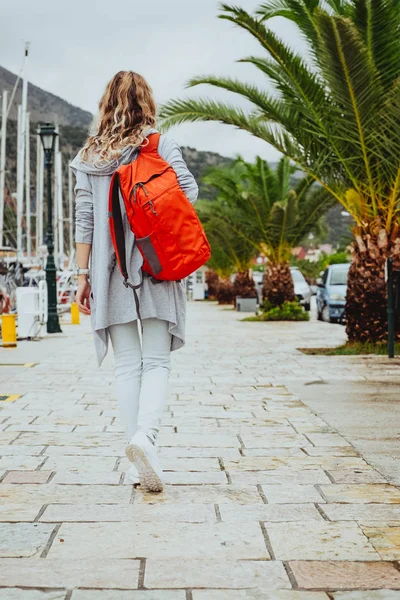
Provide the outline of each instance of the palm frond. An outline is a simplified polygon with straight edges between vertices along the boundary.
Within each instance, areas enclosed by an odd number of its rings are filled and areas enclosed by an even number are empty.
[[[258,115],[245,113],[243,110],[223,102],[216,102],[201,98],[197,100],[188,99],[178,100],[173,100],[163,105],[159,112],[159,116],[162,121],[163,128],[167,129],[175,125],[181,124],[187,122],[206,121],[218,121],[248,131],[257,137],[262,137],[264,128],[260,120]]]
[[[314,48],[318,46],[319,31],[314,19],[315,10],[321,5],[320,0],[270,0],[262,4],[256,12],[264,21],[279,16],[290,20],[296,24]]]
[[[252,102],[259,111],[260,116],[268,115],[270,119],[281,124],[286,127],[290,126],[294,119],[298,119],[298,114],[289,107],[281,100],[267,94],[255,86],[243,83],[236,79],[208,76],[200,76],[189,80],[187,87],[194,87],[199,85],[206,84],[234,93],[238,94]]]
[[[399,28],[400,6],[398,0],[353,0],[351,4],[350,15],[355,25],[362,36],[368,51],[369,58],[374,67],[378,70],[384,90],[390,89],[394,80],[400,75],[400,59]]]
[[[359,156],[363,157],[361,164],[368,185],[371,199],[374,204],[375,193],[371,162],[371,153],[366,142],[370,128],[373,124],[373,119],[381,101],[381,90],[376,71],[370,63],[367,51],[358,32],[350,20],[342,17],[332,17],[322,12],[317,16],[322,37],[320,63],[329,86],[336,109],[331,111],[332,126],[336,131],[335,136],[341,147],[346,146],[346,152],[349,157],[348,162],[353,162],[352,171],[354,167],[354,157],[360,166]],[[363,174],[358,170],[358,178]],[[349,118],[343,119],[344,113]]]

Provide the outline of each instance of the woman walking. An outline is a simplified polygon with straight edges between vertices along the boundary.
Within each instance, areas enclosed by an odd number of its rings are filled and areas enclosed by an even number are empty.
[[[126,453],[132,464],[126,477],[133,484],[140,482],[148,491],[162,491],[163,479],[155,443],[167,397],[170,366],[170,352],[184,346],[186,301],[184,281],[164,281],[155,283],[150,277],[141,277],[143,258],[137,246],[126,215],[123,210],[123,225],[126,247],[126,263],[130,281],[136,284],[143,282],[137,292],[143,336],[139,333],[137,308],[132,290],[124,285],[117,263],[109,227],[109,189],[112,176],[119,167],[136,161],[142,148],[148,143],[148,136],[156,133],[155,126],[156,107],[151,88],[143,77],[131,71],[120,71],[109,83],[100,101],[97,129],[70,165],[76,177],[76,271],[78,278],[76,301],[81,313],[90,314],[99,366],[106,355],[110,336],[114,354],[116,391],[121,419],[127,435]],[[192,204],[196,201],[199,189],[187,167],[177,144],[169,138],[160,135],[157,152],[175,171],[180,188]]]

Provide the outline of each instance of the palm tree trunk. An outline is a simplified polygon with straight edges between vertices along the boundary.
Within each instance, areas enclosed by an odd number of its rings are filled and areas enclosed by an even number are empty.
[[[236,275],[233,286],[233,291],[235,299],[237,297],[252,298],[256,298],[257,296],[254,279],[249,275],[249,270],[247,270],[242,272],[238,272]]]
[[[347,322],[346,331],[350,342],[387,342],[387,288],[384,274],[386,259],[392,256],[395,271],[400,269],[400,238],[396,238],[394,244],[388,241],[385,230],[382,229],[374,238],[369,233],[363,237],[357,236],[352,248],[353,262],[349,270],[346,306],[346,316]],[[400,321],[398,317],[396,326],[397,332],[397,339],[400,339]]]
[[[218,274],[214,271],[214,270],[210,269],[206,271],[206,276],[205,276],[208,289],[208,299],[210,300],[214,300],[218,296],[217,295],[219,280]]]
[[[233,304],[233,285],[231,282],[229,277],[220,277],[217,293],[218,304]]]
[[[280,306],[285,302],[296,301],[293,282],[290,270],[290,266],[288,262],[278,263],[269,262],[266,268],[265,279],[263,289],[263,298],[271,303],[272,307]]]

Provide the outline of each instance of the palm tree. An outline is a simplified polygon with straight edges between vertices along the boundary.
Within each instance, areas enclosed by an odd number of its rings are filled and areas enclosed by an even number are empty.
[[[249,273],[251,264],[255,253],[254,246],[243,237],[237,236],[227,221],[220,218],[225,210],[225,206],[220,206],[221,202],[198,201],[198,211],[211,246],[211,258],[207,265],[217,273],[222,283],[216,297],[220,300],[221,292],[225,299],[228,289],[231,289],[233,298],[244,295],[248,297],[256,297],[255,283]],[[236,276],[232,288],[228,283],[229,277],[235,270]]]
[[[189,86],[207,84],[238,94],[251,102],[254,107],[249,113],[230,104],[208,100],[173,100],[162,108],[161,115],[165,126],[190,121],[219,121],[247,131],[264,140],[298,164],[301,169],[337,199],[354,218],[353,262],[349,273],[347,303],[347,331],[350,341],[380,341],[386,338],[386,294],[384,280],[384,265],[387,257],[392,256],[397,266],[400,260],[399,211],[400,165],[400,4],[397,0],[267,0],[253,16],[239,7],[222,4],[220,17],[245,30],[257,40],[265,55],[244,57],[241,62],[250,63],[266,76],[266,87],[273,88],[273,93],[231,78],[204,76],[191,79]],[[307,60],[296,53],[268,27],[268,21],[277,15],[296,24],[308,46]]]
[[[241,157],[231,166],[212,169],[202,180],[215,195],[214,201],[202,201],[199,212],[207,233],[227,253],[231,253],[231,260],[235,258],[231,251],[234,246],[236,254],[236,265],[240,271],[256,253],[264,252],[268,259],[264,289],[264,297],[274,306],[281,306],[285,301],[295,301],[294,288],[289,265],[292,248],[297,245],[312,231],[318,228],[320,217],[334,202],[334,198],[320,186],[316,186],[312,177],[305,177],[292,186],[292,181],[296,168],[291,165],[289,159],[282,158],[274,172],[267,163],[258,156],[254,165],[246,162]],[[245,261],[241,266],[237,256],[243,257]]]

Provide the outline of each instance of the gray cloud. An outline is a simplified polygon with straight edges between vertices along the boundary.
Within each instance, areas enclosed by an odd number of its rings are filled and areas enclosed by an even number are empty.
[[[251,37],[228,22],[217,18],[219,1],[215,0],[168,0],[139,0],[120,0],[114,3],[107,1],[70,0],[66,3],[55,0],[18,0],[1,7],[1,21],[9,26],[3,29],[0,41],[1,65],[17,73],[21,69],[24,41],[30,40],[29,80],[35,84],[85,109],[95,112],[98,101],[108,80],[120,69],[132,69],[141,73],[151,82],[158,103],[174,97],[191,96],[209,96],[222,98],[245,107],[244,102],[235,96],[205,86],[194,90],[185,90],[185,84],[190,77],[201,74],[214,74],[236,76],[244,80],[266,86],[266,80],[249,65],[234,63],[237,59],[250,54],[262,54],[262,50]],[[204,124],[198,123],[175,128],[172,133],[178,143],[231,156],[239,153],[249,160],[257,154],[273,161],[278,156],[277,152],[265,143],[230,127],[211,123]],[[273,27],[301,52],[303,46],[297,32],[278,20]],[[237,4],[252,11],[260,2],[251,0],[237,0]]]

